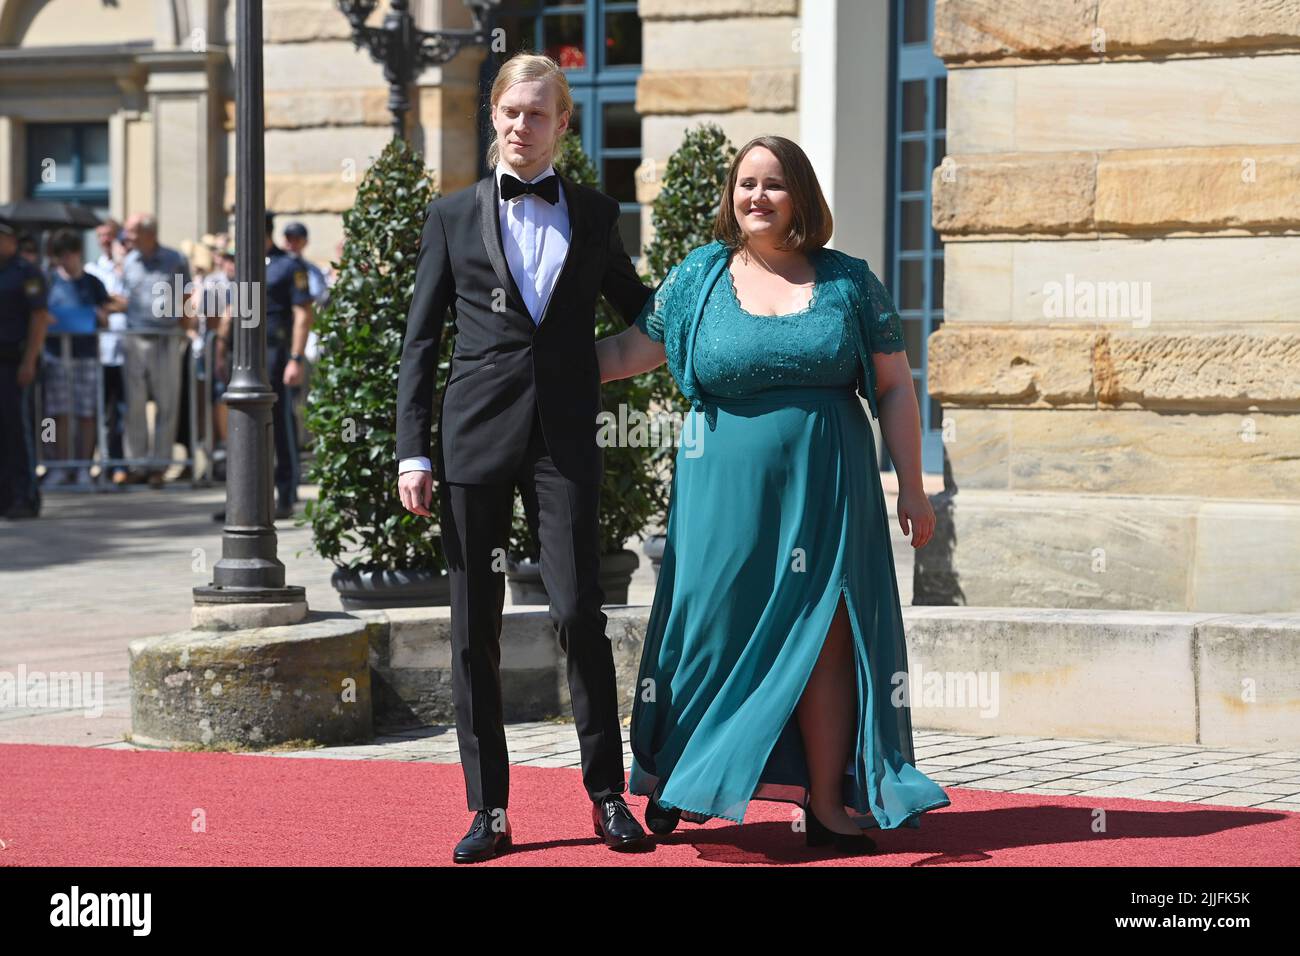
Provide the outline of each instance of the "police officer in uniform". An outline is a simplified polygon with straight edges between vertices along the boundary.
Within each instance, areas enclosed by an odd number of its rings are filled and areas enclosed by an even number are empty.
[[[272,410],[276,459],[274,477],[277,497],[276,518],[290,517],[298,497],[299,470],[297,432],[294,410],[294,393],[304,379],[306,342],[314,319],[308,271],[302,260],[273,242],[273,215],[268,212],[266,220],[267,369],[278,400]]]
[[[41,497],[35,472],[36,458],[32,395],[38,360],[44,345],[47,328],[54,322],[47,309],[47,284],[40,270],[18,254],[18,238],[13,224],[0,220],[0,515],[13,519],[38,517],[40,511]]]

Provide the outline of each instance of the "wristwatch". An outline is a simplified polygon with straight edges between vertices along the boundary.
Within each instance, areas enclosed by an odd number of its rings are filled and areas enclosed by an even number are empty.
[[[301,353],[295,353],[290,355],[290,360],[293,361],[303,362],[306,358],[305,354]]]

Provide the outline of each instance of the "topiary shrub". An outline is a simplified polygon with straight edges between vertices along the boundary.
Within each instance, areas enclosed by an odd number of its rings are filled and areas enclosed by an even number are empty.
[[[306,479],[320,486],[318,500],[305,503],[304,518],[311,524],[315,551],[339,567],[362,571],[415,570],[446,571],[440,535],[431,532],[430,521],[403,509],[396,488],[396,417],[398,374],[426,209],[438,194],[421,157],[403,140],[393,140],[365,173],[353,205],[343,216],[345,239],[337,282],[315,323],[320,352],[306,404],[306,423],[316,442]],[[444,381],[454,338],[450,321],[443,336],[439,367]],[[432,447],[436,448],[438,422],[435,414]]]
[[[653,238],[645,249],[644,264],[648,277],[656,284],[692,250],[711,241],[721,193],[736,151],[720,127],[712,123],[703,123],[687,131],[677,150],[670,156],[665,169],[662,187],[652,205]]]

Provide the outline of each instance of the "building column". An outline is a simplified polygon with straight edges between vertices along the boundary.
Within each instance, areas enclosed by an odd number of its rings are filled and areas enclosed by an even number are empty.
[[[138,59],[150,69],[146,89],[154,134],[154,167],[157,171],[153,203],[159,226],[159,238],[163,243],[174,247],[184,238],[193,239],[214,228],[213,216],[221,183],[213,173],[214,154],[212,106],[216,52],[177,50],[143,55]]]
[[[916,603],[1231,612],[1300,610],[1300,391],[1300,177],[1300,54],[1256,55],[1268,47],[1300,47],[1300,20],[1279,8],[1246,5],[1159,17],[1139,3],[1066,3],[992,7],[976,0],[938,0],[935,49],[949,66],[948,160],[933,173],[933,224],[946,241],[945,326],[929,340],[930,392],[944,404],[944,447],[951,474],[944,531],[917,561]]]

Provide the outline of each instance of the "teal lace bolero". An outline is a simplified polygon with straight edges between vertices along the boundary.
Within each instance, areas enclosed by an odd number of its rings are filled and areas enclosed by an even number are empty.
[[[635,321],[647,336],[664,344],[670,372],[693,407],[704,412],[712,425],[716,414],[698,385],[695,350],[699,343],[699,329],[708,303],[726,301],[726,289],[733,289],[729,275],[724,275],[731,251],[717,240],[695,249],[670,270]],[[875,389],[875,368],[870,354],[895,352],[905,349],[900,317],[888,292],[864,260],[839,251],[823,248],[811,254],[817,277],[814,296],[809,308],[833,309],[846,323],[857,354],[856,373],[858,394],[867,399],[873,417],[878,417]],[[748,360],[744,354],[735,357],[737,385],[745,374],[740,367]],[[718,283],[724,283],[721,296],[710,294]],[[800,334],[796,325],[789,325],[787,336]],[[771,323],[783,317],[760,316]],[[794,384],[789,379],[778,382],[773,378],[773,384]],[[786,343],[791,350],[797,343]],[[720,367],[708,371],[723,372]]]

